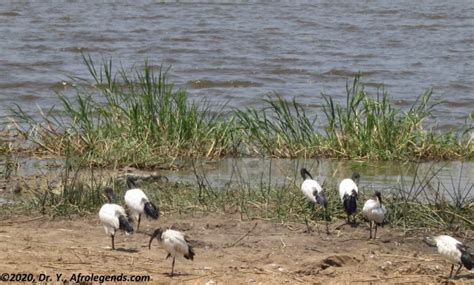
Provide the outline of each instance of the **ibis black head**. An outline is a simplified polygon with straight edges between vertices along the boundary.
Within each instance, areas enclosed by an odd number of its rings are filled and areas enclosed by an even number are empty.
[[[353,172],[351,178],[356,184],[358,184],[360,179],[360,174],[357,172]]]
[[[132,176],[127,176],[127,178],[126,182],[129,189],[131,189],[138,188],[136,183],[137,179],[136,177]]]
[[[382,200],[381,193],[379,191],[375,191],[374,196],[374,198],[378,199],[379,202],[382,206]]]
[[[306,168],[301,168],[300,172],[303,179],[307,179],[305,178],[310,177],[312,180],[313,178]]]
[[[435,238],[431,236],[428,236],[423,239],[423,240],[427,245],[432,247],[436,247],[437,245]]]
[[[105,194],[108,199],[109,203],[115,203],[116,199],[115,193],[114,192],[112,188],[110,187],[106,187],[104,190]]]
[[[163,231],[161,228],[157,228],[153,233],[151,236],[150,240],[149,241],[149,249],[151,249],[151,244],[153,240],[156,237],[159,241],[163,238],[161,238]]]

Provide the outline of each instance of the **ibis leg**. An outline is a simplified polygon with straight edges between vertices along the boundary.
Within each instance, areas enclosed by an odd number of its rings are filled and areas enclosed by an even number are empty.
[[[141,219],[141,214],[139,214],[137,225],[137,232],[138,232]]]
[[[173,257],[172,266],[171,276],[175,275],[174,274],[174,269],[175,261],[175,257]]]
[[[374,222],[375,226],[374,240],[375,238],[376,240],[377,229],[378,225],[377,227],[377,223]]]
[[[330,234],[329,229],[329,216],[327,208],[325,208],[325,212],[326,228],[326,232],[328,236]]]
[[[461,269],[463,265],[461,263],[458,268],[453,277],[454,278],[455,278]]]
[[[374,222],[370,221],[370,231],[369,229],[370,234],[369,239],[372,239],[372,223]]]
[[[112,250],[116,249],[114,247],[114,235],[111,235],[112,245]]]
[[[452,278],[452,274],[454,269],[454,264],[452,264],[450,274],[449,273],[449,278]]]

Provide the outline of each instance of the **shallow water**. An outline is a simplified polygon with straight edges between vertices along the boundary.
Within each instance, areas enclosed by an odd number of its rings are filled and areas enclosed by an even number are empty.
[[[474,162],[462,162],[458,161],[442,162],[428,162],[419,164],[408,162],[368,162],[329,160],[315,160],[244,158],[228,158],[215,161],[201,161],[193,162],[186,160],[176,162],[179,167],[179,171],[171,170],[160,170],[151,172],[167,177],[170,182],[180,182],[196,184],[197,179],[193,168],[201,178],[205,178],[206,185],[221,190],[226,189],[230,185],[247,189],[256,189],[269,183],[274,186],[296,185],[298,188],[302,181],[299,173],[300,167],[306,167],[317,181],[324,186],[327,191],[336,191],[338,183],[343,179],[351,176],[352,172],[356,171],[361,174],[359,189],[370,193],[376,190],[384,192],[399,189],[409,190],[416,174],[415,189],[428,178],[434,177],[429,185],[435,188],[439,187],[443,193],[457,194],[461,189],[460,194],[464,195],[469,199],[474,199]],[[60,184],[64,162],[60,160],[35,160],[31,158],[22,158],[17,160],[19,166],[13,176],[33,179],[37,188],[40,184],[37,179],[47,179],[49,184],[53,185]],[[16,181],[0,192],[0,205],[14,201],[22,196],[13,194],[11,190],[15,187]],[[108,182],[112,170],[100,169],[94,171],[95,178],[102,177]],[[0,169],[3,169],[5,159],[1,158],[0,163]],[[140,170],[141,175],[147,176],[147,171]],[[124,171],[119,171],[118,176],[123,175]],[[426,187],[427,193],[433,188]],[[447,194],[446,198],[451,199]]]
[[[171,80],[179,86],[188,89],[192,99],[199,101],[204,97],[216,104],[228,103],[227,108],[258,106],[265,95],[273,91],[279,92],[289,99],[295,96],[317,115],[322,102],[321,92],[344,99],[346,81],[351,80],[358,71],[362,71],[370,92],[374,93],[383,84],[400,107],[408,107],[425,89],[432,88],[446,103],[436,108],[436,115],[441,128],[445,129],[462,124],[474,107],[474,42],[473,29],[474,1],[364,1],[346,2],[342,5],[329,1],[275,2],[260,4],[249,1],[245,4],[228,1],[211,1],[220,3],[202,4],[191,1],[155,3],[151,1],[105,1],[72,3],[33,1],[1,1],[0,6],[1,37],[0,46],[0,116],[5,116],[7,108],[16,103],[28,110],[57,104],[53,92],[70,91],[69,85],[62,85],[67,75],[88,76],[81,59],[81,51],[89,52],[96,59],[111,57],[127,67],[148,59],[154,64],[172,65]]]
[[[318,162],[313,160],[243,158],[245,159],[225,159],[213,162],[199,162],[195,164],[198,175],[206,177],[211,186],[223,189],[230,183],[240,185],[244,187],[248,185],[255,187],[269,182],[273,185],[300,185],[302,181],[299,173],[300,167],[306,167],[317,181],[326,185],[328,191],[336,191],[338,183],[345,178],[349,178],[354,171],[361,173],[360,188],[366,191],[389,191],[395,189],[409,189],[416,174],[417,178],[415,182],[416,188],[422,181],[434,176],[431,185],[437,187],[439,182],[440,188],[443,192],[454,193],[460,189],[467,193],[471,189],[468,197],[474,198],[474,163],[454,161],[448,162],[430,162],[417,164],[409,162],[362,162],[352,161],[322,160]],[[178,172],[170,171],[163,171],[159,173],[166,176],[172,181],[185,181],[196,184],[196,179],[191,162],[183,163],[183,170]]]

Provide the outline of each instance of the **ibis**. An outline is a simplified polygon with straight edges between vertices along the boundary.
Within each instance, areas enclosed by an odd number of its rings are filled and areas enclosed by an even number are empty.
[[[137,187],[135,183],[135,179],[128,175],[127,180],[127,185],[129,189],[125,194],[125,201],[126,205],[132,216],[137,222],[137,232],[138,232],[140,224],[142,213],[149,217],[153,219],[158,219],[160,213],[158,208],[151,202],[143,191]]]
[[[347,223],[350,223],[350,216],[355,214],[357,209],[358,189],[357,183],[358,185],[361,174],[354,172],[351,177],[352,178],[347,178],[341,181],[339,185],[339,195],[346,213],[347,213]],[[356,221],[354,215],[353,217],[353,225]]]
[[[183,257],[189,260],[193,260],[195,253],[186,236],[182,233],[176,230],[168,229],[164,231],[160,228],[159,228],[154,231],[149,241],[149,249],[151,249],[151,244],[154,238],[156,238],[161,246],[166,250],[168,254],[165,259],[173,257],[172,266],[170,277],[174,275],[174,269],[175,261],[176,257]]]
[[[426,243],[431,246],[436,246],[440,255],[452,264],[450,273],[448,278],[454,278],[459,272],[463,266],[472,271],[474,260],[473,256],[467,251],[467,247],[459,241],[452,237],[447,235],[440,235],[433,237],[426,237],[425,240]],[[456,271],[453,276],[453,274],[455,265],[460,265]]]
[[[301,190],[307,199],[309,201],[313,203],[313,207],[315,204],[319,204],[323,206],[325,210],[326,229],[329,234],[328,218],[329,220],[327,209],[328,204],[324,190],[322,188],[318,182],[314,180],[312,176],[306,168],[301,168],[300,172],[302,177],[304,180],[301,186]]]
[[[104,190],[109,201],[109,203],[104,204],[101,208],[99,212],[99,218],[101,222],[104,227],[106,234],[111,235],[112,245],[112,250],[115,250],[114,243],[114,239],[115,235],[118,230],[122,230],[129,234],[133,233],[133,227],[129,221],[126,213],[123,207],[119,205],[115,204],[115,196],[113,192],[112,188],[108,187]]]
[[[375,191],[374,195],[369,199],[365,203],[363,209],[363,214],[366,219],[370,222],[370,239],[372,239],[372,229],[375,227],[374,239],[376,239],[377,230],[377,226],[383,224],[385,217],[386,209],[382,202],[381,192]]]

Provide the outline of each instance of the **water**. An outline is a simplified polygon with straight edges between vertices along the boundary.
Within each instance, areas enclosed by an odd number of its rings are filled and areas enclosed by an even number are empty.
[[[39,107],[48,107],[57,103],[53,92],[70,91],[69,85],[62,85],[67,75],[88,76],[80,52],[88,52],[95,58],[112,58],[127,67],[135,63],[142,64],[146,58],[155,64],[172,65],[171,80],[181,87],[187,88],[193,100],[207,99],[216,104],[227,102],[227,108],[253,106],[258,107],[263,97],[275,90],[288,99],[295,96],[316,114],[321,111],[322,92],[342,99],[345,95],[345,83],[361,70],[371,93],[383,84],[400,108],[409,106],[420,93],[429,88],[447,103],[438,107],[435,115],[442,129],[447,129],[462,124],[474,108],[474,1],[461,1],[358,1],[339,3],[332,1],[285,1],[260,4],[249,1],[245,4],[228,1],[202,1],[223,3],[200,4],[193,1],[155,3],[151,1],[91,1],[79,3],[33,1],[1,1],[0,6],[0,116],[5,116],[7,107],[17,104],[30,111]]]
[[[408,162],[376,162],[325,160],[315,160],[293,159],[228,158],[215,161],[198,161],[194,163],[197,174],[204,178],[207,185],[216,189],[228,189],[231,185],[241,188],[257,189],[262,185],[284,186],[289,185],[300,185],[302,181],[299,173],[300,167],[306,167],[317,181],[324,185],[326,191],[337,191],[338,184],[342,179],[350,177],[353,171],[361,173],[360,190],[371,193],[376,190],[384,192],[388,192],[401,188],[408,191],[411,186],[416,172],[415,190],[423,183],[426,193],[439,187],[448,199],[452,199],[448,193],[454,195],[461,194],[469,199],[474,199],[474,163],[457,161],[416,163]],[[16,176],[22,177],[19,181],[28,181],[30,189],[35,189],[41,185],[59,185],[62,178],[61,173],[64,169],[64,162],[58,159],[46,160],[36,160],[32,158],[24,157],[17,160],[19,166],[9,181],[0,178],[0,205],[12,202],[24,196],[14,195],[12,190],[17,184]],[[158,170],[155,174],[166,176],[171,183],[178,182],[197,184],[191,160],[176,161],[180,167],[179,171],[171,170]],[[98,169],[94,171],[95,179],[103,178],[95,181],[109,181],[111,175],[124,176],[124,170],[114,174],[112,170],[104,169]],[[85,171],[83,179],[89,183],[90,171]],[[147,177],[149,171],[131,171]],[[4,168],[5,157],[0,157],[0,170]],[[426,180],[433,177],[429,187],[425,187]],[[24,190],[27,195],[29,190]]]
[[[322,160],[286,159],[238,158],[240,159],[224,159],[217,161],[195,163],[195,168],[198,175],[206,178],[212,188],[224,189],[231,184],[246,188],[248,186],[256,188],[263,182],[263,186],[269,184],[277,186],[301,184],[302,180],[299,174],[301,167],[306,167],[315,179],[326,186],[327,191],[336,191],[339,182],[345,178],[349,178],[354,171],[361,173],[360,185],[363,190],[372,192],[376,190],[388,192],[395,189],[404,189],[408,192],[415,178],[415,189],[421,185],[428,193],[431,189],[427,185],[427,179],[431,181],[430,186],[434,188],[439,187],[442,192],[452,194],[461,192],[469,198],[474,198],[474,163],[457,161],[416,163],[408,162],[376,162],[354,161]],[[191,162],[183,162],[181,171],[177,172],[173,171],[162,170],[159,174],[167,176],[170,181],[176,181],[192,183],[196,183],[196,178]]]

